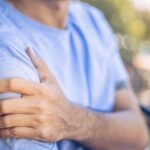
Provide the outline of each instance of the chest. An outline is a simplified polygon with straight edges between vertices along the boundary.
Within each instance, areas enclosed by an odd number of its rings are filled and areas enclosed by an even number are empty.
[[[54,74],[62,89],[69,100],[78,104],[82,105],[86,107],[91,107],[95,109],[110,109],[114,99],[114,94],[113,81],[111,76],[110,67],[109,61],[111,56],[106,52],[107,50],[96,36],[95,39],[91,40],[84,35],[79,33],[77,34],[68,34],[68,36],[61,39],[59,38],[54,40],[54,38],[50,36],[44,36],[39,34],[38,36],[32,37],[32,45],[36,53],[45,61],[48,66],[50,71]]]

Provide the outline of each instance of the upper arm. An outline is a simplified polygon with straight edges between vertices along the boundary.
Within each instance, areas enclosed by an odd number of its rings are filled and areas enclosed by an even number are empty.
[[[128,85],[125,85],[129,83],[124,83],[124,88],[123,85],[121,89],[116,90],[116,96],[115,107],[115,111],[124,110],[128,110],[139,111],[139,106],[138,99],[134,92],[132,88],[127,86]]]
[[[138,110],[139,108],[138,99],[134,92],[130,83],[130,81],[126,68],[120,55],[119,51],[115,51],[113,54],[112,60],[112,70],[114,81],[116,94],[115,95],[115,111],[128,109],[133,110]]]
[[[119,53],[115,53],[117,54],[114,54],[114,59],[113,66],[114,72],[115,88],[116,92],[115,96],[115,110],[123,110],[127,109],[134,110],[138,110],[139,108],[138,99],[134,92],[130,83],[130,82],[127,71],[121,58]]]

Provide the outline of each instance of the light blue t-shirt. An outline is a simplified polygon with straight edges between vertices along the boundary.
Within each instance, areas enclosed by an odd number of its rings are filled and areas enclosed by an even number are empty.
[[[25,51],[28,46],[32,46],[36,54],[40,56],[47,64],[50,70],[55,76],[59,83],[64,93],[69,100],[84,107],[102,112],[111,112],[113,109],[115,101],[115,97],[116,85],[120,82],[127,81],[128,77],[120,56],[114,35],[106,20],[102,13],[95,8],[87,4],[79,2],[72,2],[69,7],[68,20],[67,18],[66,29],[60,29],[49,27],[30,18],[24,15],[11,6],[8,2],[0,2],[0,78],[15,77],[22,77],[30,80],[39,82],[39,78],[36,69],[35,69]],[[56,143],[46,143],[38,141],[26,139],[0,139],[0,150],[75,150],[84,150],[86,149],[75,142],[66,140]],[[10,93],[0,94],[0,99],[2,99],[14,96],[20,96],[20,94]]]

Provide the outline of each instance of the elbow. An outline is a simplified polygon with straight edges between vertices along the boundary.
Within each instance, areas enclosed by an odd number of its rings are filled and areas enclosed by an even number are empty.
[[[141,141],[142,141],[141,144],[142,149],[146,148],[148,146],[149,142],[149,135],[147,130],[147,134],[146,132],[144,136],[143,134],[143,137]]]
[[[142,129],[141,129],[137,132],[136,136],[132,142],[130,141],[131,142],[129,145],[129,143],[125,146],[123,150],[129,149],[127,150],[134,150],[132,149],[137,150],[145,150],[145,147],[146,149],[149,143],[149,133],[147,128],[146,127]],[[117,149],[119,150],[121,148]]]
[[[149,145],[150,139],[148,127],[146,123],[146,121],[143,117],[142,115],[142,118],[136,122],[136,127],[133,129],[135,129],[134,132],[135,133],[133,138],[133,142],[132,140],[129,142],[133,143],[129,146],[130,148],[128,149],[134,150],[132,149],[139,150],[144,150]]]
[[[149,139],[149,134],[148,129],[145,125],[141,130],[137,141],[136,143],[137,143],[136,145],[137,149],[136,147],[137,150],[142,150],[146,148],[148,146],[150,138]]]

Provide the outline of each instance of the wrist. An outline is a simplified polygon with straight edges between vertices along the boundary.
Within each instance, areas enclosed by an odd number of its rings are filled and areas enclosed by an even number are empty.
[[[73,104],[71,104],[70,111],[69,115],[68,120],[69,127],[67,131],[68,131],[66,135],[66,139],[74,140],[74,141],[78,142],[87,141],[92,136],[91,133],[91,121],[90,117],[91,113],[90,111],[77,105]]]

